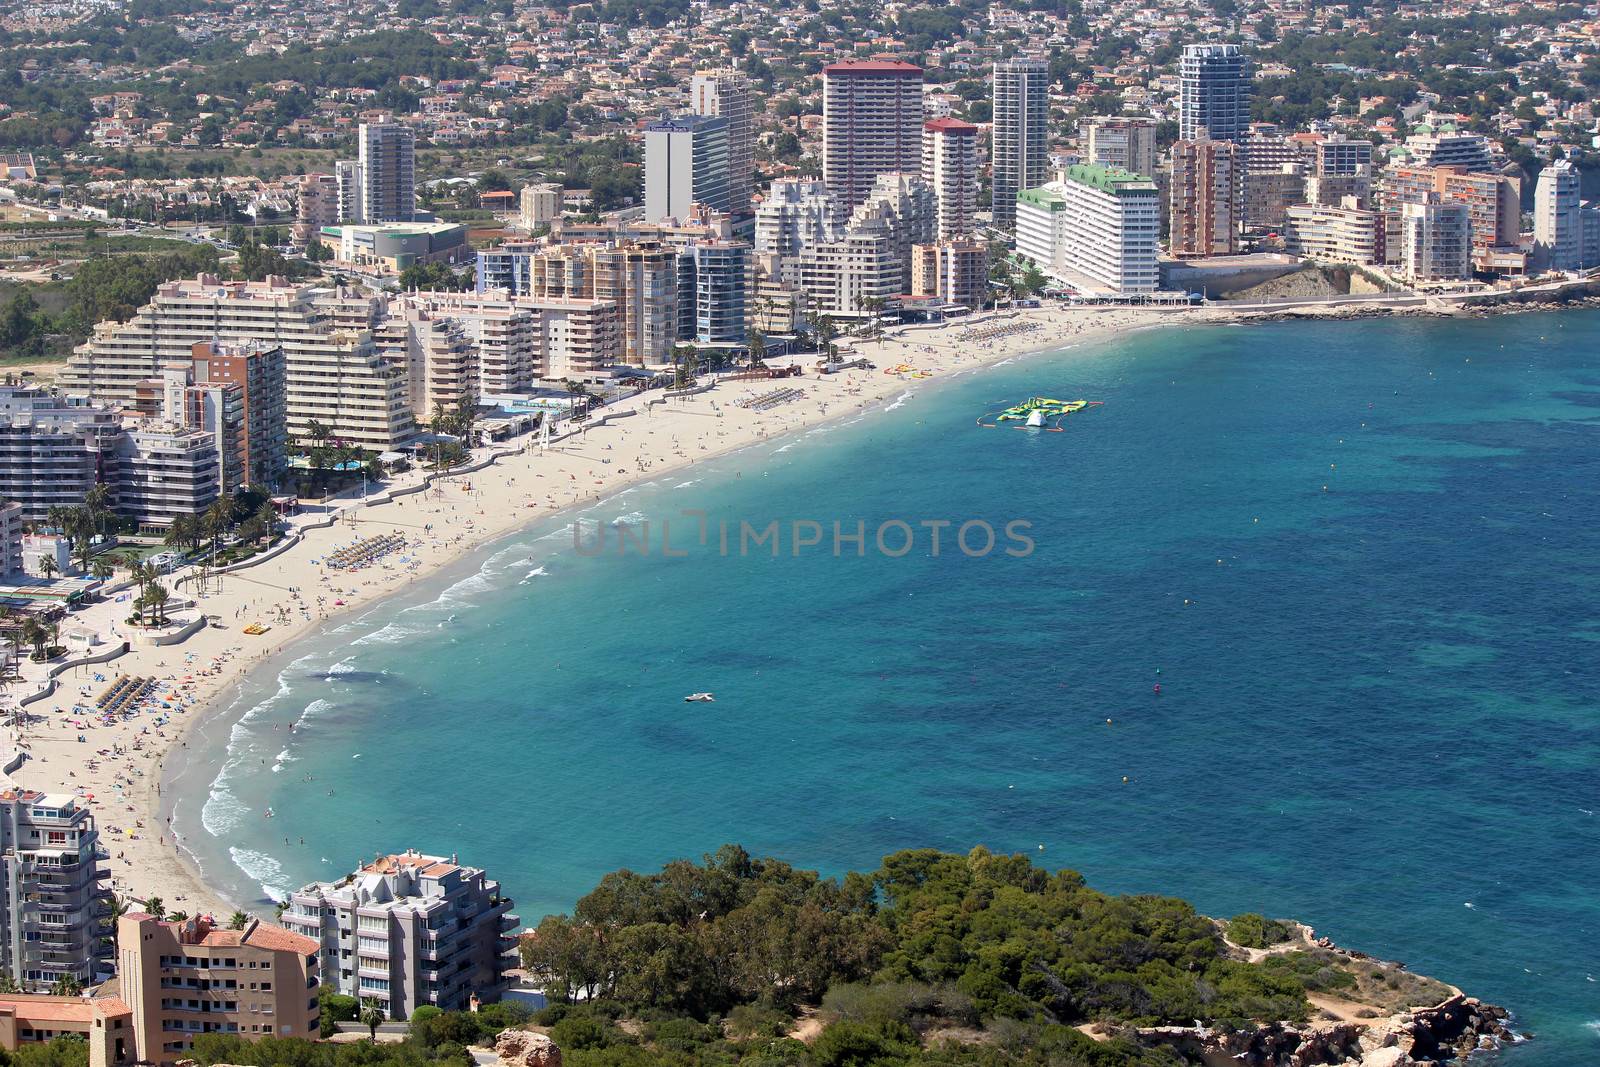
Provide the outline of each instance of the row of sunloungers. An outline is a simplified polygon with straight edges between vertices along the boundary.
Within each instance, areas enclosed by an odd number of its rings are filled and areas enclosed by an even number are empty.
[[[962,341],[982,341],[993,340],[1020,333],[1030,332],[1041,328],[1038,322],[1012,322],[1008,323],[969,328],[959,335]]]
[[[154,678],[127,676],[121,676],[109,686],[96,702],[98,707],[106,714],[113,715],[134,709],[141,701],[155,693],[158,683]]]
[[[760,412],[765,411],[785,403],[800,399],[804,396],[804,390],[789,387],[782,387],[751,398],[747,398],[736,402],[737,406]]]
[[[353,544],[336,550],[328,555],[324,561],[325,565],[333,568],[352,569],[370,564],[388,553],[405,547],[405,538],[398,534],[383,534],[361,540]]]

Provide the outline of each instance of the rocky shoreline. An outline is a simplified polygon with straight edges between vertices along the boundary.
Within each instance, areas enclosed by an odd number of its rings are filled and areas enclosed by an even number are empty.
[[[1478,1051],[1490,1051],[1522,1039],[1508,1028],[1509,1011],[1460,993],[1435,1006],[1403,1012],[1372,1022],[1349,1022],[1328,1026],[1277,1023],[1253,1028],[1227,1029],[1201,1026],[1137,1028],[1126,1035],[1144,1045],[1167,1045],[1190,1061],[1213,1067],[1335,1067],[1414,1067],[1457,1063]]]

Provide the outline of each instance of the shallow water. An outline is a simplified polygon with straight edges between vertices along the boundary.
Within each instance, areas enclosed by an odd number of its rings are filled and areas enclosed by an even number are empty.
[[[1078,868],[1099,888],[1181,894],[1212,915],[1252,910],[1304,919],[1342,943],[1394,958],[1509,1007],[1541,1038],[1505,1055],[1517,1067],[1591,1063],[1600,1052],[1600,718],[1596,709],[1600,656],[1600,315],[1588,312],[1459,322],[1372,321],[1156,331],[918,388],[886,410],[682,471],[585,512],[584,543],[604,524],[610,552],[580,556],[568,531],[549,520],[305,642],[243,686],[229,712],[190,742],[197,761],[179,780],[178,824],[209,878],[246,900],[347,871],[376,852],[415,846],[489,868],[516,899],[524,922],[569,906],[610,868],[648,868],[731,841],[829,872],[872,867],[886,851],[915,846],[1028,850],[1042,864]],[[967,557],[946,538],[935,559],[924,520],[1030,521],[1031,555]],[[977,428],[974,417],[1032,394],[1105,400],[1055,434]],[[824,544],[794,554],[738,553],[738,524],[817,520]],[[879,553],[871,531],[890,518],[909,523],[917,548],[899,559]],[[616,556],[619,521],[650,522],[651,556]],[[866,556],[831,554],[832,523],[867,522]],[[705,547],[685,509],[704,509],[711,526]],[[686,558],[661,555],[661,520]],[[733,523],[729,555],[719,552],[719,521]],[[695,690],[714,690],[715,704],[684,704]]]

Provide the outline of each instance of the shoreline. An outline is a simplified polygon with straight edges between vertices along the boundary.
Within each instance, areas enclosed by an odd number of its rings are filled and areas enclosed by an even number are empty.
[[[172,812],[182,799],[205,805],[214,779],[176,789],[171,785],[191,764],[173,759],[201,727],[227,723],[246,679],[335,625],[546,519],[563,519],[575,511],[694,465],[817,426],[886,407],[900,394],[1029,355],[1114,341],[1154,328],[1267,323],[1290,318],[1483,317],[1482,309],[1340,306],[1249,311],[1225,309],[1042,308],[903,331],[874,342],[859,342],[857,354],[877,369],[767,381],[721,381],[708,392],[647,406],[660,392],[643,394],[607,409],[613,419],[544,451],[527,451],[531,442],[469,474],[446,474],[424,493],[366,503],[347,501],[332,526],[307,532],[302,542],[261,564],[223,577],[217,593],[195,597],[195,610],[225,620],[226,630],[203,629],[182,643],[162,648],[136,647],[112,662],[65,673],[58,692],[29,710],[35,714],[73,696],[66,690],[99,669],[108,680],[124,674],[172,678],[187,670],[196,676],[183,690],[189,704],[152,743],[144,719],[97,730],[117,746],[135,739],[116,787],[107,769],[78,777],[97,751],[29,731],[30,759],[10,777],[32,788],[69,792],[85,786],[123,804],[120,810],[94,799],[116,891],[126,899],[161,896],[169,909],[225,911],[239,905],[210,883],[191,850],[170,837]],[[410,562],[398,568],[387,559],[359,571],[327,572],[315,558],[355,537],[382,532],[407,533]],[[236,638],[266,588],[282,594],[293,588],[308,595],[290,602],[296,611],[273,622],[270,646],[254,650]],[[737,406],[736,401],[787,386],[802,390],[806,397],[761,413]],[[931,370],[933,375],[911,381],[883,371],[903,361]],[[1012,323],[1033,326],[975,343],[961,334],[1003,328]],[[633,469],[612,465],[624,448],[640,447]],[[563,490],[518,505],[518,482],[522,491]],[[1487,312],[1519,313],[1553,308],[1513,305]],[[86,613],[120,614],[104,603]],[[435,522],[441,528],[418,537],[416,531]]]
[[[877,368],[765,381],[721,381],[709,392],[646,407],[659,393],[646,393],[607,409],[612,420],[540,452],[521,448],[468,475],[446,474],[423,493],[343,509],[332,526],[308,531],[301,542],[265,562],[222,577],[217,590],[203,595],[176,586],[194,610],[222,620],[227,629],[202,629],[181,643],[157,648],[138,645],[98,669],[108,681],[122,674],[169,679],[179,704],[152,738],[145,717],[86,732],[95,745],[86,750],[72,739],[72,684],[96,691],[95,667],[77,667],[63,675],[59,691],[29,710],[45,719],[45,731],[30,723],[24,743],[31,758],[10,777],[32,788],[88,794],[100,827],[115,890],[125,900],[160,896],[170,910],[225,911],[241,905],[209,883],[190,849],[173,837],[172,811],[184,799],[205,805],[211,784],[171,787],[192,764],[179,759],[200,727],[229,723],[247,677],[340,622],[546,518],[560,518],[633,487],[801,430],[881,408],[903,392],[1018,357],[1120,339],[1136,331],[1168,325],[1214,325],[1240,316],[1139,308],[1067,309],[1048,307],[906,331],[856,346]],[[330,572],[316,562],[326,552],[359,536],[382,532],[408,536],[404,567],[385,559],[359,570]],[[735,402],[788,386],[804,391],[803,398],[758,413]],[[271,645],[253,650],[237,628],[273,610]],[[93,607],[79,619],[100,615],[117,637],[115,601]],[[884,371],[902,362],[932,374],[912,381]],[[629,468],[613,464],[624,450],[639,449]],[[519,501],[523,492],[544,492],[544,500]],[[993,334],[985,340],[961,336],[970,332]]]

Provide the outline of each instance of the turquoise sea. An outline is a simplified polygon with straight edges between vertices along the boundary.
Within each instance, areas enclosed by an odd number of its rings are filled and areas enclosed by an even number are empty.
[[[209,878],[243,901],[344,872],[383,849],[454,853],[504,882],[526,924],[570,905],[608,869],[652,867],[732,841],[828,872],[870,868],[895,848],[991,846],[1082,871],[1100,889],[1180,894],[1216,916],[1251,910],[1303,919],[1342,943],[1398,960],[1508,1007],[1539,1038],[1503,1056],[1514,1067],[1600,1063],[1600,355],[1600,313],[1579,312],[1446,322],[1401,320],[1168,329],[917,385],[884,409],[699,465],[585,512],[584,544],[605,524],[607,554],[579,555],[567,527],[548,519],[358,617],[340,619],[255,675],[195,743],[172,785],[178,827]],[[924,521],[1031,522],[1032,554],[967,556],[946,540],[935,558]],[[974,417],[1032,394],[1104,400],[1054,433],[977,428]],[[798,554],[738,553],[738,523],[818,521],[825,541]],[[912,526],[916,549],[898,559],[878,552],[871,531],[895,518]],[[833,521],[868,528],[867,555],[831,553]],[[648,520],[653,554],[617,557],[617,534]],[[701,547],[691,509],[706,511],[712,534]],[[663,518],[684,558],[660,554]],[[718,550],[718,521],[734,523],[729,553]],[[715,691],[715,704],[683,703],[696,690]]]

